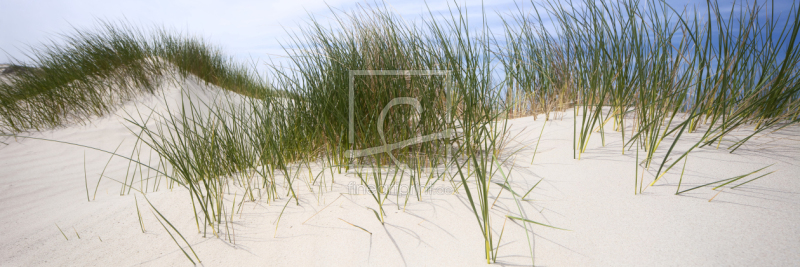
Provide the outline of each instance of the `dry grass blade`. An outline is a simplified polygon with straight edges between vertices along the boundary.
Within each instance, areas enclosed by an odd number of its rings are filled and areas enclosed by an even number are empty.
[[[161,219],[163,219],[179,236],[190,249],[199,263],[201,261],[191,246],[177,229],[158,211],[149,200],[146,196],[144,196],[146,200],[153,210],[155,211],[154,216],[155,216],[156,212],[161,218],[156,217],[162,225],[167,231],[176,243],[181,249],[183,252],[183,249],[178,243],[172,235],[166,228],[163,223],[161,223]],[[183,254],[186,254],[185,250]],[[187,253],[187,258],[189,257]],[[192,262],[194,263],[193,259]]]
[[[140,210],[138,206],[138,201],[135,194],[134,193],[135,204],[137,211],[138,222],[139,222],[142,233],[145,233],[146,231],[143,223],[143,219],[141,215]]]
[[[365,232],[370,234],[371,236],[372,234],[372,233],[364,228],[359,226],[346,221],[340,218],[338,219],[344,222]]]
[[[524,202],[526,196],[532,192],[538,185],[542,180],[543,182],[543,178],[541,179],[539,180],[541,181],[539,181],[526,192],[521,198]]]
[[[62,234],[67,241],[68,241],[68,238],[67,237],[61,229],[57,224],[55,224],[60,232],[61,234],[62,232]]]
[[[180,249],[187,258],[188,259],[195,265],[197,264],[195,262],[189,255],[178,242],[173,235],[167,228],[166,225],[164,225],[160,218],[154,213],[153,214],[154,216],[157,220],[162,226],[168,234],[169,234],[171,238]]]
[[[505,216],[511,219],[522,221],[539,225],[555,229],[569,231],[571,231],[566,229],[556,227],[546,224],[541,223],[531,220],[523,218],[507,215]]]

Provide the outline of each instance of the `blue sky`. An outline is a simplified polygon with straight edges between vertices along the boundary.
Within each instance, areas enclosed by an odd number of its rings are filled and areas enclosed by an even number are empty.
[[[278,42],[286,39],[285,29],[292,31],[307,20],[309,12],[323,21],[331,15],[329,7],[342,10],[350,10],[365,2],[341,0],[239,1],[220,2],[203,0],[189,0],[167,1],[153,0],[120,2],[95,0],[39,1],[0,0],[0,50],[0,63],[10,62],[9,56],[24,60],[22,51],[29,45],[35,45],[53,39],[58,40],[58,34],[71,32],[73,27],[81,29],[92,29],[97,19],[112,21],[126,20],[138,26],[161,26],[201,36],[211,43],[222,48],[224,52],[242,61],[253,59],[263,63],[271,58],[276,60],[285,55]],[[386,0],[386,4],[407,19],[414,20],[427,15],[426,1],[419,0],[403,1]],[[497,23],[497,12],[506,13],[516,10],[514,0],[485,1],[489,18]],[[480,17],[481,1],[459,0],[459,4],[468,8],[471,17]],[[453,1],[428,0],[427,5],[434,13],[447,12],[448,2],[452,7]],[[667,0],[676,8],[686,5],[696,5],[704,9],[705,0]],[[790,6],[790,1],[776,1],[776,6]],[[518,2],[530,8],[530,1]],[[722,6],[726,7],[726,1],[720,1]]]
[[[365,2],[334,0],[249,1],[231,1],[224,3],[203,0],[151,1],[123,2],[91,0],[63,1],[32,1],[0,0],[0,47],[5,53],[0,52],[0,62],[9,62],[9,55],[21,59],[22,54],[20,50],[31,44],[38,44],[63,33],[70,33],[73,27],[81,29],[92,28],[97,19],[112,21],[126,20],[138,26],[162,26],[202,36],[208,41],[223,48],[225,52],[238,58],[246,60],[251,57],[263,60],[270,54],[284,54],[277,41],[286,39],[285,27],[290,31],[306,21],[310,13],[322,19],[329,18],[331,13],[328,7],[344,10],[352,10],[359,3]],[[408,19],[418,18],[427,11],[425,1],[387,1],[388,5]],[[446,11],[448,2],[432,0],[428,4],[435,12]],[[494,1],[489,7],[493,9],[507,9],[513,7],[513,1]],[[478,12],[480,5],[480,1],[459,2]]]

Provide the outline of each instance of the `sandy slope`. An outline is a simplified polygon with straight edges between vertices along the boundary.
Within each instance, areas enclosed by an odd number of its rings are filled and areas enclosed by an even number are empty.
[[[533,165],[529,164],[543,121],[525,117],[510,121],[514,138],[505,151],[516,151],[506,169],[513,167],[510,178],[515,191],[526,191],[540,179],[544,179],[523,205],[527,218],[571,230],[564,231],[532,225],[535,236],[530,239],[538,266],[607,266],[738,265],[783,266],[800,263],[800,163],[800,128],[792,128],[756,139],[733,154],[711,147],[697,150],[688,157],[682,188],[744,174],[771,164],[775,173],[737,189],[724,191],[708,202],[718,192],[705,188],[675,197],[680,170],[673,170],[641,195],[634,195],[635,150],[622,154],[620,133],[607,131],[605,147],[597,133],[592,136],[591,145],[580,161],[572,159],[572,118],[569,110],[564,119],[548,122]],[[147,192],[146,197],[182,232],[206,266],[261,265],[302,266],[484,266],[483,240],[462,188],[461,194],[425,194],[420,202],[412,198],[404,208],[402,198],[390,197],[385,206],[388,216],[383,226],[369,209],[377,206],[370,195],[348,194],[348,184],[358,181],[350,175],[336,174],[334,185],[326,171],[327,187],[321,195],[319,185],[308,185],[308,170],[301,168],[295,186],[301,204],[288,203],[276,231],[276,219],[289,197],[269,204],[265,201],[245,202],[232,221],[234,244],[228,240],[226,230],[220,238],[198,235],[187,191],[177,186],[171,191],[166,182],[160,182],[158,192]],[[119,158],[112,160],[93,201],[87,203],[84,176],[84,152],[90,195],[110,155],[74,146],[31,139],[0,139],[0,169],[0,262],[5,266],[56,265],[187,265],[191,264],[156,220],[142,194],[134,191],[120,197],[121,184],[110,179],[125,180],[128,162]],[[72,142],[112,151],[119,145],[123,155],[131,153],[135,139],[122,120],[126,113],[151,107],[162,110],[167,105],[179,105],[180,89],[208,102],[219,92],[214,88],[206,89],[191,79],[185,83],[166,87],[162,97],[149,97],[128,105],[116,115],[91,120],[91,124],[29,134],[29,136]],[[508,220],[499,250],[498,265],[531,265],[529,244],[521,224]],[[518,215],[518,210],[509,192],[503,192],[493,208],[495,239],[503,226],[506,214]],[[140,231],[134,201],[136,194],[147,232]],[[697,135],[689,133],[675,151],[680,154]],[[726,138],[722,145],[746,133],[742,130]],[[648,169],[644,179],[649,183],[656,170]],[[149,150],[142,149],[141,160],[147,163]],[[141,189],[138,173],[134,188]],[[70,238],[66,241],[55,224]],[[441,188],[449,187],[449,182],[439,182]],[[351,226],[348,221],[372,233]],[[500,187],[491,189],[496,196]]]

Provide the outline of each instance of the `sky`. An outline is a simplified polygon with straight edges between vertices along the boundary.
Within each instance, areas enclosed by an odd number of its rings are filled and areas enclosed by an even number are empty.
[[[373,0],[368,2],[347,0],[231,1],[222,2],[203,0],[160,0],[126,1],[78,0],[63,1],[53,0],[36,1],[0,0],[0,63],[10,62],[12,57],[24,61],[24,52],[28,46],[59,39],[59,34],[70,33],[74,29],[90,29],[97,25],[97,19],[115,22],[124,21],[144,28],[156,26],[200,36],[212,44],[222,48],[223,52],[245,62],[263,62],[279,60],[285,53],[280,46],[281,41],[287,41],[287,31],[295,32],[299,26],[307,22],[310,14],[323,21],[332,17],[329,8],[347,11],[367,3],[374,4]],[[408,20],[416,20],[428,14],[428,7],[435,14],[448,12],[448,5],[453,6],[454,1],[436,0],[385,0],[386,5]],[[484,2],[491,24],[499,26],[496,12],[507,13],[517,9],[514,0],[500,0]],[[458,4],[467,8],[471,17],[480,18],[481,0],[456,0]],[[689,5],[705,6],[705,0],[667,0],[674,7]],[[529,1],[517,2],[526,7],[532,6]],[[721,7],[727,1],[721,0]]]
[[[358,4],[375,3],[340,0],[238,1],[221,2],[201,0],[183,0],[171,1],[153,0],[124,2],[91,0],[56,1],[52,0],[34,1],[0,0],[0,50],[0,63],[9,62],[11,57],[24,61],[24,52],[29,45],[35,45],[53,39],[57,39],[59,34],[72,32],[73,28],[90,29],[97,25],[97,19],[109,21],[127,21],[134,25],[145,27],[156,26],[201,36],[207,41],[222,48],[225,53],[238,59],[248,61],[252,58],[260,61],[286,54],[280,47],[280,41],[287,41],[288,33],[307,22],[310,14],[324,21],[332,16],[329,8],[348,11],[356,8]],[[413,0],[409,1],[387,1],[388,6],[407,19],[417,19],[427,11],[425,1]],[[447,1],[429,0],[427,4],[435,13],[447,11]],[[512,1],[503,0],[486,4],[492,9],[507,9],[515,7]],[[481,2],[469,0],[458,3],[479,12]]]

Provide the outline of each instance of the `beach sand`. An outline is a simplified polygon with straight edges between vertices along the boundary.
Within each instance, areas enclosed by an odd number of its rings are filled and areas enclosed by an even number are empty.
[[[0,263],[5,266],[122,265],[170,266],[191,264],[156,219],[145,197],[173,224],[188,241],[205,266],[485,266],[483,238],[462,187],[455,195],[444,189],[436,194],[423,194],[419,201],[413,195],[406,205],[403,196],[390,196],[385,204],[386,222],[382,226],[371,209],[378,207],[370,194],[353,194],[352,186],[360,181],[352,174],[324,172],[325,188],[309,183],[308,173],[318,174],[323,168],[314,165],[289,172],[298,177],[294,187],[301,204],[285,196],[271,203],[261,200],[239,204],[243,191],[235,186],[225,198],[228,207],[237,204],[230,231],[223,229],[220,238],[198,232],[187,190],[177,185],[171,190],[164,178],[158,182],[158,191],[152,192],[155,181],[140,179],[138,169],[132,190],[122,187],[130,161],[119,158],[112,159],[91,202],[87,201],[87,185],[90,199],[110,154],[67,144],[24,138],[2,138],[0,146]],[[570,108],[562,118],[547,122],[532,165],[531,160],[544,120],[525,117],[510,120],[511,138],[503,154],[510,159],[504,166],[514,190],[522,193],[541,181],[522,204],[525,218],[568,230],[529,225],[532,236],[527,236],[520,222],[505,219],[506,215],[519,216],[519,210],[510,193],[502,192],[491,210],[495,240],[504,228],[497,259],[497,265],[580,266],[790,266],[800,261],[800,128],[794,126],[752,140],[732,154],[724,148],[750,131],[743,128],[725,137],[718,150],[715,146],[696,149],[688,156],[681,189],[753,172],[774,163],[760,173],[775,172],[736,189],[712,190],[710,186],[675,196],[683,163],[679,163],[652,187],[646,187],[641,195],[634,195],[637,171],[649,185],[673,137],[665,139],[648,170],[636,164],[636,150],[622,152],[622,135],[606,127],[604,147],[599,133],[594,133],[581,160],[573,159],[573,113]],[[219,91],[191,79],[167,87],[157,96],[146,96],[127,104],[115,114],[89,120],[87,124],[21,135],[75,143],[114,152],[119,145],[119,154],[130,155],[136,139],[126,118],[138,111],[146,118],[149,107],[163,112],[167,106],[178,107],[185,94],[212,102]],[[697,140],[703,133],[685,133],[670,157],[674,160]],[[146,146],[138,153],[140,161],[157,166],[156,158]],[[143,234],[138,222],[136,201],[147,231]],[[491,202],[502,188],[492,184]],[[441,181],[435,185],[440,188],[450,187],[450,181]],[[145,194],[136,191],[146,186],[151,189]]]

